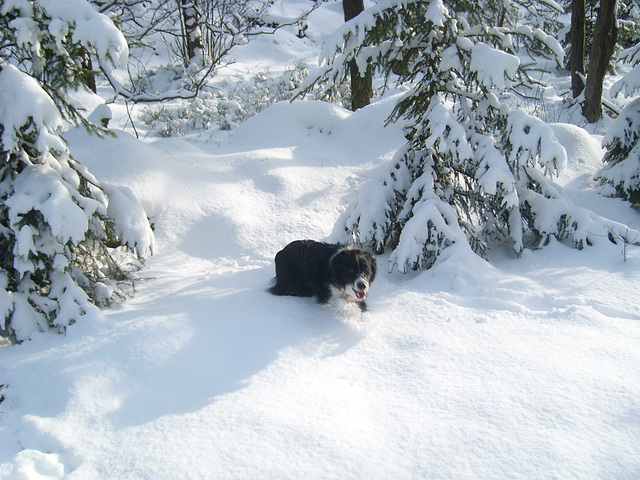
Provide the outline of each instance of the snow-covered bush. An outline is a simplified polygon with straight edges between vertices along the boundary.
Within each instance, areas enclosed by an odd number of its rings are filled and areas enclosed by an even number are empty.
[[[549,127],[542,121],[513,108],[513,98],[525,91],[534,91],[529,69],[535,68],[542,55],[562,66],[564,53],[557,40],[540,29],[519,23],[520,17],[502,19],[501,26],[486,24],[488,16],[479,15],[473,5],[454,2],[456,9],[448,9],[442,0],[386,0],[368,9],[342,27],[327,41],[321,56],[325,64],[318,77],[303,87],[308,90],[321,81],[339,83],[345,76],[348,63],[354,58],[362,71],[370,63],[380,66],[389,78],[396,73],[398,82],[410,85],[411,89],[398,104],[391,119],[405,117],[407,145],[398,152],[386,173],[366,187],[339,220],[333,238],[342,241],[354,239],[378,252],[392,250],[390,267],[404,270],[430,267],[446,247],[454,243],[467,242],[474,251],[483,256],[490,242],[509,242],[518,255],[524,248],[544,246],[553,237],[568,241],[578,248],[591,244],[597,223],[602,223],[606,235],[607,222],[573,205],[552,180],[564,164],[567,155]],[[473,23],[475,19],[484,19],[482,23]]]
[[[190,132],[213,129],[228,130],[276,102],[291,99],[305,77],[309,74],[306,63],[300,61],[292,67],[277,75],[265,70],[254,75],[251,82],[243,82],[233,86],[225,85],[223,89],[203,92],[193,99],[176,101],[171,104],[151,105],[142,108],[141,120],[160,136],[184,135]]]
[[[143,209],[130,192],[97,180],[84,167],[73,160],[60,134],[66,120],[78,118],[66,96],[66,89],[79,86],[79,76],[85,73],[79,66],[79,52],[93,52],[100,61],[118,63],[126,58],[126,43],[109,19],[99,14],[84,0],[74,0],[63,2],[42,0],[35,2],[2,1],[0,9],[3,19],[0,28],[3,38],[13,40],[2,44],[0,70],[0,296],[0,333],[17,341],[29,339],[34,332],[52,329],[62,332],[68,326],[95,312],[97,307],[123,295],[142,259],[152,251],[154,238]]]

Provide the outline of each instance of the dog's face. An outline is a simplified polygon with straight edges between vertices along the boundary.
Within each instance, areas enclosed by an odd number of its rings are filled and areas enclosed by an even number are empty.
[[[369,253],[359,249],[347,249],[338,253],[331,261],[331,268],[332,280],[334,287],[338,289],[341,296],[349,301],[362,302],[365,300],[370,287],[375,278],[377,271],[376,261]]]

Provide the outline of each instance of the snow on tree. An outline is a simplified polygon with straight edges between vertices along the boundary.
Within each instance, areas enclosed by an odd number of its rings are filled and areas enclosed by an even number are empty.
[[[600,190],[603,195],[620,197],[635,203],[640,203],[640,97],[629,103],[612,124],[603,139],[602,144],[607,151],[603,160],[609,164],[599,173],[597,178],[602,186]]]
[[[0,58],[16,66],[36,79],[40,85],[55,102],[64,118],[76,122],[84,120],[65,96],[69,88],[76,88],[85,81],[88,75],[93,73],[86,70],[87,59],[92,53],[96,56],[101,67],[108,71],[113,66],[123,64],[128,56],[128,47],[124,37],[107,16],[98,13],[86,0],[67,0],[63,2],[52,0],[1,0],[0,5]]]
[[[78,87],[83,71],[79,68],[81,52],[93,52],[102,64],[119,64],[127,58],[126,42],[108,18],[99,14],[84,0],[52,1],[5,0],[1,2],[0,105],[0,333],[18,341],[29,339],[34,332],[52,329],[62,332],[69,326],[87,316],[94,315],[100,306],[124,295],[142,261],[153,249],[154,237],[143,209],[130,192],[97,180],[84,167],[73,160],[60,134],[66,120],[76,120],[80,117],[66,97],[66,89]]]
[[[563,51],[557,40],[539,28],[521,23],[518,16],[493,15],[492,2],[473,5],[455,1],[449,10],[441,0],[383,0],[345,24],[329,38],[322,51],[320,73],[302,89],[307,91],[320,82],[341,82],[350,62],[354,60],[362,71],[371,63],[382,68],[388,80],[393,72],[398,74],[398,81],[411,87],[397,105],[389,121],[405,118],[407,144],[396,154],[387,171],[367,185],[338,221],[332,236],[337,241],[355,240],[379,253],[391,249],[390,270],[395,267],[404,272],[410,269],[429,268],[446,247],[465,242],[478,254],[484,255],[490,242],[509,242],[518,255],[527,247],[537,248],[546,245],[552,237],[571,242],[577,249],[592,244],[596,235],[606,236],[607,229],[624,230],[623,226],[610,222],[574,205],[552,180],[566,161],[566,153],[548,126],[540,120],[513,108],[513,98],[522,92],[533,90],[531,73],[542,56],[563,65]],[[493,26],[486,20],[500,17],[502,24]],[[553,2],[544,2],[555,10],[562,10]]]
[[[612,124],[602,141],[602,145],[607,151],[603,160],[608,164],[598,174],[597,179],[602,186],[600,191],[603,195],[620,197],[635,203],[640,203],[640,97],[630,102]],[[623,51],[619,58],[631,64],[633,68],[610,88],[610,94],[613,98],[621,93],[628,97],[640,90],[640,43]]]
[[[612,85],[610,89],[610,96],[615,97],[622,93],[627,97],[631,97],[636,92],[640,92],[640,43],[639,43],[623,51],[618,57],[618,61],[628,63],[634,67],[631,70],[619,80]]]

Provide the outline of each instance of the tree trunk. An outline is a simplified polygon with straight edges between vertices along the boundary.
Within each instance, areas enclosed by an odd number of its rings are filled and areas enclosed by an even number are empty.
[[[92,63],[91,57],[88,51],[82,46],[80,57],[81,65],[83,70],[82,77],[82,81],[93,93],[97,93],[97,89],[95,76]]]
[[[585,0],[572,0],[571,31],[571,77],[573,98],[577,98],[581,94],[585,87],[583,78],[585,73],[585,63],[584,59],[585,41]]]
[[[585,101],[582,112],[584,117],[591,123],[595,122],[602,117],[602,95],[604,78],[615,47],[617,37],[616,16],[616,8],[617,0],[600,0],[600,6],[594,29],[593,40],[590,55],[589,66],[585,91]]]
[[[368,106],[373,95],[372,80],[372,69],[370,65],[366,68],[364,75],[361,75],[357,63],[353,60],[349,63],[351,83],[352,109],[354,111],[367,105]],[[344,20],[348,21],[356,16],[364,10],[363,0],[343,0]]]
[[[198,53],[202,51],[203,47],[202,35],[199,27],[200,25],[199,13],[197,7],[196,0],[180,0],[180,5],[184,28],[185,52],[186,56],[184,60],[187,65],[192,62]]]

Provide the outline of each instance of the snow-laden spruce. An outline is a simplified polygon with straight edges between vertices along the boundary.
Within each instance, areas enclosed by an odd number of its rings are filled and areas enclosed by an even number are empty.
[[[478,254],[484,255],[490,242],[509,242],[516,253],[548,244],[551,238],[570,241],[577,249],[592,244],[596,236],[607,236],[608,231],[623,232],[625,227],[576,207],[553,181],[566,161],[566,153],[546,123],[515,108],[514,97],[535,91],[532,75],[540,61],[559,66],[563,64],[563,50],[556,39],[535,26],[524,24],[514,10],[506,10],[505,22],[498,26],[491,25],[492,17],[499,17],[489,2],[467,7],[466,12],[457,1],[450,10],[442,0],[387,0],[372,7],[342,26],[327,42],[322,53],[320,74],[302,87],[307,90],[322,82],[338,83],[347,76],[349,62],[355,59],[363,72],[367,64],[374,64],[389,77],[395,73],[399,82],[412,87],[396,107],[390,121],[405,118],[407,145],[397,153],[386,172],[366,186],[337,223],[332,238],[338,241],[354,240],[380,253],[391,249],[390,267],[404,271],[430,267],[446,247],[465,242]],[[550,1],[544,5],[557,12],[562,10]]]
[[[623,93],[627,98],[633,96],[636,92],[640,92],[640,43],[639,43],[623,51],[618,55],[618,61],[629,63],[633,68],[619,80],[612,85],[609,92],[612,97],[615,97],[621,93]]]
[[[154,237],[143,209],[130,192],[97,180],[84,167],[73,160],[60,133],[66,121],[79,116],[65,97],[65,90],[80,83],[73,53],[80,47],[116,64],[126,59],[126,43],[108,18],[98,14],[86,1],[58,2],[42,0],[37,2],[2,2],[2,34],[13,39],[1,52],[0,80],[0,231],[0,333],[17,341],[29,339],[33,333],[53,328],[60,331],[86,316],[96,314],[97,307],[125,294],[125,285],[130,283],[143,258],[152,252]],[[46,85],[49,91],[55,90],[55,99],[43,88],[48,80],[56,80]],[[67,74],[69,84],[55,84]],[[29,62],[16,62],[20,58],[30,58]]]
[[[599,173],[598,178],[602,186],[599,192],[608,196],[617,196],[636,203],[640,203],[640,97],[629,103],[612,124],[602,140],[602,144],[607,150],[604,159],[608,165]]]
[[[603,195],[620,197],[635,203],[640,203],[640,97],[631,101],[612,124],[603,139],[602,144],[607,151],[604,160],[607,164],[599,174],[597,178],[602,186],[600,190]],[[640,91],[640,43],[624,51],[620,56],[620,60],[630,63],[633,67],[628,73],[610,87],[610,94],[614,97],[621,93],[629,97]]]

